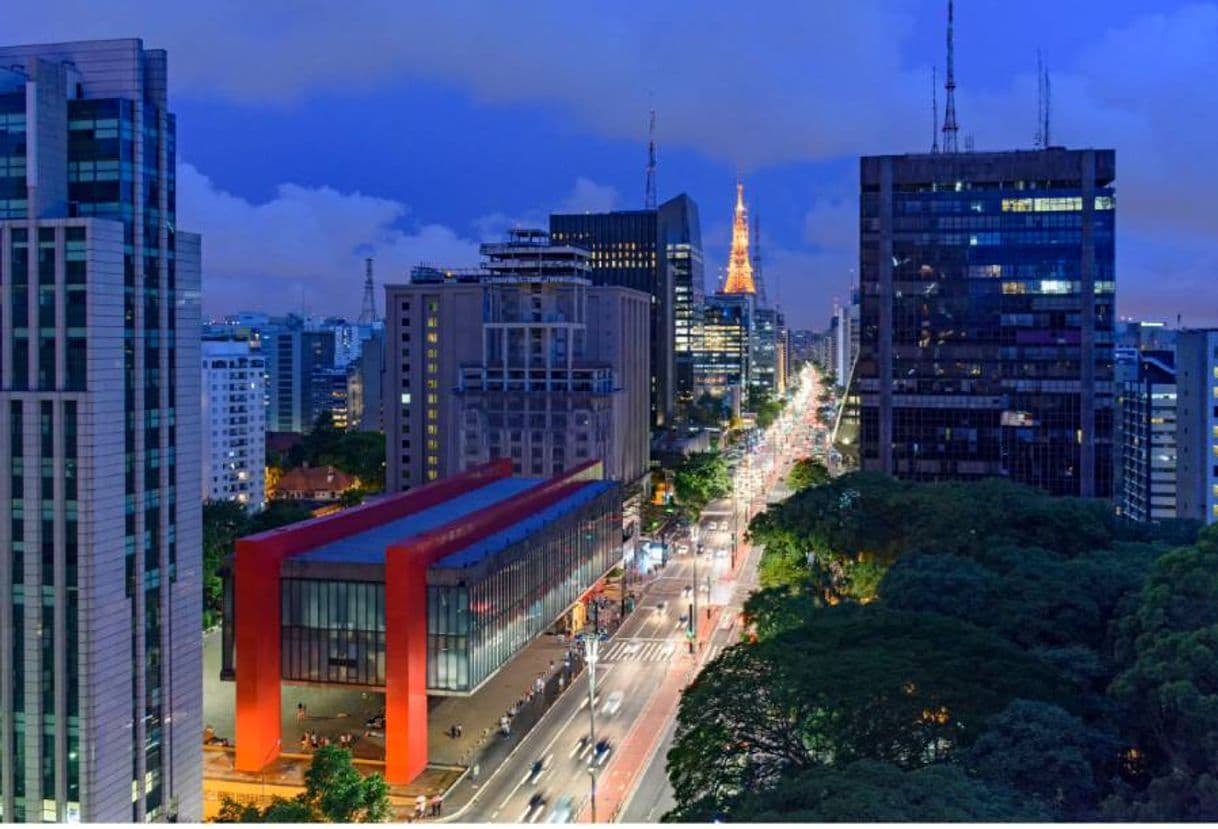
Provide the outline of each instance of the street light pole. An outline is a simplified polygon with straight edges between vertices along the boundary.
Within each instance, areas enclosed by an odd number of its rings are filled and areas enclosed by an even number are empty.
[[[596,669],[599,653],[599,637],[595,636],[591,638],[584,637],[585,658],[589,672],[589,707],[590,729],[591,760],[588,770],[590,777],[590,799],[591,821],[596,823],[596,746],[595,713],[596,709],[595,698],[595,685]]]

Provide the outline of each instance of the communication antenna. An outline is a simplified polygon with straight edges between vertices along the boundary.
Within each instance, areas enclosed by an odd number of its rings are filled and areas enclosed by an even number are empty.
[[[953,0],[948,0],[947,51],[945,120],[942,128],[943,134],[943,152],[948,153],[958,153],[958,126],[955,103],[954,56],[954,5]]]
[[[937,67],[932,66],[932,143],[931,154],[938,154],[940,150],[938,139],[938,130],[937,87]]]
[[[1051,100],[1051,88],[1050,77],[1046,66],[1043,77],[1044,93],[1043,133],[1045,149],[1052,146],[1050,128]]]
[[[1048,145],[1044,132],[1045,108],[1045,96],[1044,75],[1041,50],[1037,49],[1037,124],[1034,142],[1034,148],[1043,149]]]
[[[370,324],[377,321],[377,317],[373,276],[373,259],[369,256],[365,261],[365,277],[363,289],[363,297],[362,308],[358,323],[363,324]]]
[[[656,209],[657,203],[656,180],[656,168],[657,164],[655,134],[656,113],[654,107],[650,111],[649,129],[648,162],[646,170],[645,193],[645,208],[651,210]]]

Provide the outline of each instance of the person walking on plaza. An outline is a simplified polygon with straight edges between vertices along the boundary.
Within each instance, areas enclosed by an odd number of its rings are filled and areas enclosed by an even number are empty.
[[[437,793],[430,799],[431,816],[436,817],[440,816],[442,809],[443,798],[442,794]]]
[[[428,801],[424,794],[420,793],[416,799],[416,810],[415,808],[416,819],[422,819],[426,813]]]

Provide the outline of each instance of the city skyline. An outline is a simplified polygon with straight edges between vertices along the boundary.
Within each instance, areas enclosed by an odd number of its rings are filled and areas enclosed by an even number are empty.
[[[643,206],[648,106],[656,107],[660,198],[687,191],[703,208],[708,291],[726,266],[733,180],[739,167],[763,224],[768,286],[794,328],[823,326],[834,298],[846,298],[857,265],[856,178],[859,153],[927,151],[932,137],[930,70],[936,64],[943,79],[942,2],[854,4],[831,17],[796,5],[757,21],[736,21],[726,6],[711,6],[690,17],[681,50],[655,50],[649,15],[683,13],[680,9],[589,12],[581,31],[528,46],[527,33],[549,28],[546,4],[504,13],[414,4],[403,11],[370,3],[344,9],[342,25],[320,13],[301,20],[273,4],[228,15],[223,4],[151,12],[149,3],[118,3],[98,22],[71,1],[11,10],[9,32],[12,43],[138,35],[175,55],[170,87],[182,120],[179,179],[182,223],[212,239],[204,261],[204,313],[287,309],[358,315],[363,255],[376,257],[378,282],[398,281],[418,262],[476,263],[477,247],[517,222],[542,226],[547,213]],[[1107,3],[1103,26],[1069,25],[1093,20],[1085,8],[971,2],[956,9],[956,81],[962,144],[972,135],[978,150],[1031,148],[1036,128],[1036,50],[1043,49],[1053,79],[1053,141],[1069,147],[1114,146],[1124,159],[1117,255],[1118,315],[1213,325],[1218,315],[1195,301],[1216,261],[1205,237],[1216,228],[1203,200],[1212,171],[1192,164],[1207,131],[1193,113],[1213,110],[1214,89],[1190,82],[1214,66],[1207,33],[1218,32],[1218,4]],[[472,38],[491,50],[477,65],[453,59]],[[598,72],[558,71],[577,53]],[[1038,22],[1052,8],[1056,26]]]

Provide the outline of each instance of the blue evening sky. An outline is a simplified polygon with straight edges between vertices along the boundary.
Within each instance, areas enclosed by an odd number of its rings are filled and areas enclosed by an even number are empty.
[[[360,306],[361,257],[374,255],[379,280],[398,281],[418,261],[467,265],[476,261],[477,243],[517,223],[543,224],[550,211],[637,207],[642,204],[648,106],[658,109],[660,198],[687,191],[701,207],[709,289],[726,259],[734,177],[743,174],[749,207],[761,217],[767,283],[796,327],[824,327],[833,297],[846,295],[857,259],[857,158],[860,153],[925,151],[931,140],[930,66],[944,74],[944,0],[612,3],[349,0],[166,3],[141,0],[45,0],[8,5],[4,29],[7,43],[132,36],[169,50],[172,105],[179,118],[179,226],[204,233],[205,310],[214,314],[247,309],[356,315]],[[1118,309],[1122,315],[1215,325],[1218,217],[1205,194],[1218,186],[1212,147],[1218,105],[1218,3],[1138,0],[1095,2],[960,0],[956,3],[958,108],[962,135],[973,135],[978,149],[1031,147],[1036,127],[1035,52],[1042,48],[1053,77],[1053,143],[1116,148],[1118,162]]]

